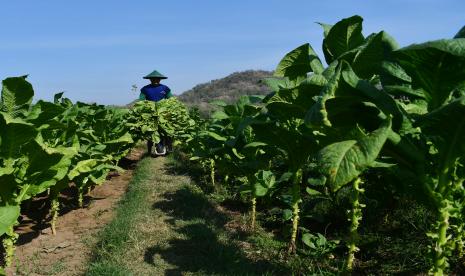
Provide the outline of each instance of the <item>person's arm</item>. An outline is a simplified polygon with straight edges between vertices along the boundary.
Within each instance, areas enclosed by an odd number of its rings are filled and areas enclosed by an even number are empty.
[[[172,95],[171,90],[170,88],[166,86],[166,93],[167,91],[165,98],[166,96],[166,99],[173,97],[173,93]]]
[[[146,96],[144,92],[144,89],[145,87],[141,88],[140,91],[139,100],[146,100]]]

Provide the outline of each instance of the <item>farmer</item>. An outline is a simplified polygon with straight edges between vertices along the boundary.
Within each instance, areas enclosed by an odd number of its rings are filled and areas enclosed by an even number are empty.
[[[155,69],[153,72],[143,77],[145,79],[149,79],[151,83],[143,87],[140,92],[139,99],[142,100],[146,100],[158,102],[158,101],[172,97],[171,91],[169,87],[160,83],[161,79],[166,79],[168,78],[157,71]],[[166,145],[168,141],[166,141],[167,137],[162,137],[161,141],[156,145],[155,150],[155,155],[166,155],[166,149],[165,145]],[[152,154],[153,141],[147,141],[148,154]]]

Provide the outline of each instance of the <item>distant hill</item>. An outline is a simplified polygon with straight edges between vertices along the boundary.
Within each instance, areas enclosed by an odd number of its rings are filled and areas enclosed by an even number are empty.
[[[237,72],[223,78],[211,81],[207,83],[200,84],[178,96],[178,98],[188,106],[197,106],[202,114],[205,115],[209,113],[213,109],[208,103],[213,100],[222,100],[228,103],[235,102],[241,95],[267,95],[271,90],[259,81],[265,78],[272,77],[272,72],[260,70],[247,70],[249,71]]]

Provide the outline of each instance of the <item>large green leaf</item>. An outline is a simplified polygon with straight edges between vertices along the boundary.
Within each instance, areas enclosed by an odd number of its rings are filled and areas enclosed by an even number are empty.
[[[415,89],[423,89],[428,105],[430,111],[439,107],[449,99],[454,90],[465,87],[465,52],[465,38],[457,38],[459,39],[439,40],[410,46],[393,52],[398,62],[405,70],[412,79],[412,87]]]
[[[316,103],[307,111],[305,118],[305,123],[309,126],[331,126],[331,123],[328,118],[328,114],[326,108],[326,101],[334,97],[336,92],[339,87],[341,79],[341,66],[337,66],[337,68],[335,72],[329,80],[327,84],[322,89],[321,95],[316,99]]]
[[[410,84],[412,80],[411,78],[399,64],[394,62],[388,61],[383,61],[381,66],[382,68],[382,77],[388,76],[395,79],[396,83],[393,84],[399,84],[398,83],[398,81],[402,81],[401,82]],[[383,83],[385,86],[386,82],[384,80]],[[386,83],[388,84],[392,84],[392,83]]]
[[[288,78],[266,78],[262,80],[261,81],[261,82],[267,85],[271,90],[276,92],[282,89],[290,89],[296,86],[296,84],[295,82],[291,82]]]
[[[77,153],[77,149],[72,147],[60,147],[52,148],[47,146],[39,139],[29,142],[23,149],[23,151],[26,156],[28,165],[24,172],[23,180],[23,184],[20,185],[20,192],[16,199],[18,203],[45,191],[54,185],[59,181],[66,177],[71,166],[72,159]]]
[[[420,117],[417,121],[415,125],[420,127],[423,133],[433,138],[439,149],[440,160],[443,166],[450,166],[454,164],[457,158],[465,155],[465,97],[462,97],[454,101]]]
[[[305,164],[308,158],[316,149],[316,141],[311,135],[305,135],[295,128],[288,128],[284,126],[272,123],[258,123],[251,125],[256,135],[256,141],[271,145],[280,150],[280,152],[284,154],[290,167],[294,170]]]
[[[5,158],[12,157],[12,158],[20,156],[20,148],[25,144],[34,138],[37,134],[36,130],[32,124],[27,123],[21,119],[13,119],[4,113],[0,113],[0,156]]]
[[[386,115],[393,115],[393,129],[397,130],[402,129],[407,129],[411,128],[410,121],[405,118],[406,114],[405,113],[391,96],[384,91],[375,87],[367,81],[359,79],[357,75],[354,73],[349,64],[344,62],[343,64],[345,68],[342,72],[342,80],[341,89],[336,90],[336,96],[345,96],[358,97],[362,101],[367,101],[374,104]]]
[[[382,62],[387,59],[392,51],[397,49],[398,45],[393,38],[383,31],[382,31],[377,34],[369,38],[360,51],[356,55],[352,65],[353,69],[357,74],[360,78],[370,79],[375,75],[379,75],[381,68]]]
[[[363,19],[357,15],[342,20],[338,22],[327,31],[327,28],[325,28],[326,35],[323,42],[323,50],[325,57],[327,63],[329,64],[343,54],[347,52],[356,48],[364,43],[364,37],[362,33],[362,23]]]
[[[130,132],[125,132],[125,133],[121,135],[115,139],[107,141],[103,141],[103,143],[107,146],[105,150],[108,154],[117,153],[121,150],[121,148],[134,143],[134,141],[132,137],[129,133]]]
[[[1,111],[7,113],[11,116],[16,117],[25,114],[29,109],[34,93],[33,89],[31,84],[25,80],[27,76],[17,77],[8,78],[2,81],[2,88],[1,101],[0,103],[1,107]]]
[[[274,102],[287,102],[294,105],[298,106],[306,110],[312,106],[315,102],[314,97],[320,94],[322,89],[328,82],[324,76],[319,74],[312,74],[293,88],[287,89],[284,88],[280,89],[273,95],[269,97],[266,103],[269,105]]]
[[[374,165],[377,158],[390,132],[391,120],[389,119],[377,130],[370,134],[358,140],[350,140],[334,143],[327,146],[320,150],[317,156],[317,164],[321,173],[327,178],[327,184],[334,193],[345,185],[352,181],[368,168]]]
[[[27,117],[27,121],[34,123],[35,125],[39,125],[47,123],[50,120],[56,117],[64,112],[64,108],[59,105],[53,103],[42,101],[38,101],[32,108]]]
[[[1,236],[6,232],[16,223],[18,218],[20,214],[20,209],[19,205],[11,205],[7,206],[0,206],[0,236]]]
[[[294,118],[299,118],[303,119],[306,113],[306,109],[305,109],[300,106],[299,105],[286,102],[280,102],[276,101],[271,103],[270,103],[266,106],[268,110],[268,115],[275,119],[278,119],[282,121],[288,120]]]
[[[294,80],[306,77],[307,73],[312,72],[319,74],[323,71],[323,67],[317,55],[310,45],[307,43],[295,49],[290,52],[281,60],[276,69],[274,75],[278,77],[287,77],[292,80]]]
[[[71,181],[72,180],[82,174],[87,173],[88,173],[94,170],[95,168],[99,163],[99,161],[95,159],[86,159],[88,160],[83,160],[78,162],[74,168],[69,172],[68,177]]]

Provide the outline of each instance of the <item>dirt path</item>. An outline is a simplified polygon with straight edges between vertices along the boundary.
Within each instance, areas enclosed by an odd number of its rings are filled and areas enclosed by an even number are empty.
[[[85,208],[77,209],[74,203],[75,198],[63,196],[59,199],[63,205],[56,227],[57,234],[52,236],[49,224],[42,221],[47,215],[48,209],[46,199],[38,199],[28,208],[33,210],[25,216],[17,229],[20,234],[16,254],[16,259],[13,266],[7,270],[7,275],[84,275],[89,260],[92,246],[96,243],[96,233],[114,217],[114,207],[126,191],[128,184],[132,177],[135,165],[144,153],[142,149],[134,149],[127,158],[125,166],[126,171],[117,176],[113,176],[102,185],[94,188],[86,198],[87,203]]]
[[[91,265],[87,275],[262,275],[281,270],[267,260],[253,258],[249,253],[247,243],[240,239],[248,234],[230,224],[242,225],[247,222],[242,220],[240,213],[228,210],[212,202],[192,181],[188,175],[180,174],[175,172],[165,157],[154,159],[144,159],[141,163],[135,177],[140,179],[131,184],[131,189],[136,189],[133,202],[129,199],[125,199],[125,205],[122,214],[131,209],[128,215],[120,215],[120,210],[113,224],[117,225],[107,239],[99,243],[106,245],[97,254],[97,258]],[[130,224],[126,227],[129,232],[113,234],[121,229],[122,224]],[[117,238],[124,236],[122,240]],[[144,196],[135,195],[138,193]]]

